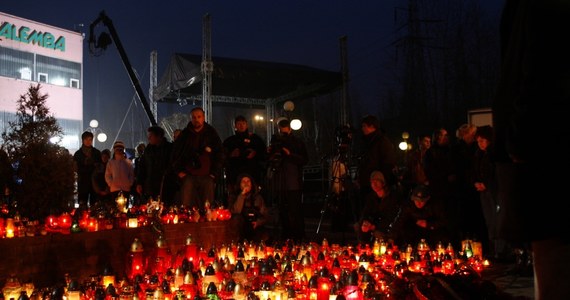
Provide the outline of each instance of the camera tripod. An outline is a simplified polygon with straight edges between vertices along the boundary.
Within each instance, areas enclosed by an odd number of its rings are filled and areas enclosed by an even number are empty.
[[[349,195],[351,190],[349,186],[351,182],[349,159],[349,151],[343,147],[338,150],[336,155],[330,159],[329,186],[325,198],[324,204],[320,212],[320,219],[316,231],[317,235],[319,233],[323,220],[327,210],[330,210],[337,214],[346,214],[347,212],[345,208],[348,204]],[[339,225],[345,225],[346,217],[342,215],[335,220],[342,223]],[[323,191],[325,190],[324,185],[325,181],[323,178]],[[323,161],[327,161],[324,158]]]

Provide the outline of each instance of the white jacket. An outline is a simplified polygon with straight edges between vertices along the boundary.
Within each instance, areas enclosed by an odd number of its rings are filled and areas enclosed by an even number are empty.
[[[124,191],[130,191],[133,184],[135,180],[134,170],[131,160],[124,158],[126,159],[112,159],[108,161],[106,168],[105,175],[105,179],[109,187],[111,192]]]

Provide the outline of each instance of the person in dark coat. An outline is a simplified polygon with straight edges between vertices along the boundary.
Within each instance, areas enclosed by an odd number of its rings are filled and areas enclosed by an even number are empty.
[[[498,224],[499,234],[513,243],[530,243],[532,248],[535,285],[535,299],[570,299],[570,285],[564,283],[570,279],[570,227],[568,223],[568,210],[562,208],[569,180],[570,157],[563,148],[549,146],[570,138],[570,127],[563,124],[568,118],[567,104],[570,100],[570,55],[570,44],[564,41],[570,24],[570,6],[567,1],[539,0],[506,0],[501,21],[501,42],[502,58],[500,72],[501,76],[493,106],[493,126],[495,130],[495,162],[498,181],[498,196],[501,200]]]
[[[401,245],[409,244],[413,245],[417,245],[421,239],[425,239],[428,244],[434,245],[440,241],[444,243],[450,242],[446,228],[446,220],[440,202],[431,200],[431,194],[427,185],[418,185],[411,190],[410,201],[405,201],[402,207],[401,213],[395,224],[393,237],[396,244]]]
[[[104,149],[101,153],[101,163],[97,163],[94,171],[92,175],[92,182],[93,188],[97,196],[96,201],[102,204],[107,204],[112,203],[114,199],[111,199],[110,187],[108,185],[105,179],[105,175],[107,163],[111,157],[111,151],[108,149]]]
[[[457,129],[456,134],[457,140],[451,147],[452,156],[456,171],[456,180],[451,184],[453,201],[456,205],[457,212],[455,220],[458,228],[456,237],[462,239],[475,239],[483,241],[487,239],[488,234],[483,215],[479,192],[476,191],[473,185],[473,168],[475,157],[478,147],[475,136],[477,131],[477,126],[473,124],[463,124]]]
[[[174,146],[171,165],[174,172],[178,177],[180,181],[180,192],[182,204],[187,207],[204,210],[206,202],[213,204],[215,195],[215,184],[221,173],[223,162],[223,155],[222,142],[215,128],[205,122],[205,115],[204,110],[200,107],[196,107],[191,110],[191,120],[187,126],[176,140]]]
[[[360,211],[364,202],[364,198],[372,191],[370,184],[370,176],[374,170],[381,171],[385,178],[386,184],[392,186],[397,183],[396,177],[394,173],[396,166],[396,151],[393,143],[382,131],[379,120],[375,116],[367,115],[361,119],[361,128],[363,136],[360,155],[359,156],[357,176],[357,185],[359,197],[357,198],[356,211]]]
[[[168,206],[174,204],[174,195],[177,187],[174,174],[169,169],[169,164],[172,153],[173,145],[165,137],[165,130],[158,126],[152,126],[147,129],[148,144],[143,154],[139,159],[136,170],[137,193],[143,196],[144,199],[151,198],[155,200],[161,199]]]
[[[401,196],[399,192],[391,186],[386,185],[386,181],[383,174],[379,171],[373,171],[370,177],[371,186],[373,191],[366,197],[364,205],[359,222],[356,223],[354,228],[359,242],[372,243],[374,238],[387,238],[391,235],[392,228],[400,210],[401,200]]]
[[[14,170],[10,162],[8,155],[4,149],[0,148],[0,187],[2,192],[4,196],[8,196],[11,192]]]
[[[272,196],[276,198],[278,204],[282,238],[287,239],[302,240],[305,236],[305,229],[303,211],[302,209],[303,167],[308,161],[308,156],[305,144],[302,140],[293,135],[289,120],[282,120],[278,122],[279,135],[274,135],[268,148],[269,157],[268,158],[268,179],[271,183]]]
[[[73,157],[76,164],[78,201],[81,206],[86,207],[89,201],[94,202],[92,204],[96,201],[97,197],[92,184],[92,175],[95,169],[96,164],[101,163],[101,152],[97,148],[93,147],[93,140],[94,136],[92,132],[86,131],[81,134],[82,146],[74,153]]]
[[[235,134],[227,138],[223,142],[223,146],[225,158],[227,179],[229,194],[232,194],[239,186],[237,183],[237,178],[239,174],[246,173],[253,177],[257,184],[262,184],[262,177],[265,164],[266,147],[264,142],[260,136],[248,130],[248,124],[246,118],[240,115],[236,117],[234,122],[235,130]]]

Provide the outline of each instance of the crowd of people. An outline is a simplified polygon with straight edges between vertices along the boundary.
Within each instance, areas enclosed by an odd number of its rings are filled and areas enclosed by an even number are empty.
[[[234,125],[235,133],[222,141],[216,129],[205,121],[205,113],[201,107],[196,107],[190,111],[190,121],[186,127],[176,131],[172,142],[167,139],[163,128],[154,125],[147,129],[147,141],[136,146],[136,158],[127,159],[125,143],[117,140],[111,149],[99,150],[93,146],[93,134],[87,130],[81,135],[82,145],[73,155],[77,170],[77,198],[79,206],[84,208],[99,204],[112,204],[119,195],[126,197],[135,205],[145,203],[150,200],[160,200],[166,206],[182,206],[199,212],[204,215],[208,206],[221,205],[229,208],[242,229],[242,238],[249,240],[266,240],[271,237],[264,225],[272,219],[266,204],[268,198],[279,207],[280,238],[302,240],[305,232],[303,213],[300,207],[302,203],[302,169],[309,159],[303,141],[294,135],[288,120],[278,122],[278,132],[267,147],[262,137],[249,131],[247,120],[244,116],[235,116]],[[225,193],[216,199],[216,188],[217,184],[224,184]]]
[[[481,241],[487,257],[498,259],[508,259],[512,252],[511,245],[499,236],[497,223],[500,200],[497,195],[493,146],[493,129],[490,125],[480,126],[464,124],[457,128],[455,138],[450,137],[447,128],[438,128],[431,134],[426,133],[417,135],[417,143],[406,154],[403,161],[397,162],[395,146],[383,131],[377,118],[373,116],[366,116],[361,121],[363,137],[356,183],[357,196],[353,204],[361,212],[353,226],[359,241],[369,243],[378,238],[392,240],[399,245],[404,243],[417,244],[422,238],[433,244],[438,242],[453,243],[466,239]]]
[[[78,203],[82,206],[113,201],[119,194],[132,199],[137,204],[153,199],[159,199],[168,206],[180,205],[203,212],[210,205],[223,205],[229,208],[241,225],[243,238],[261,240],[278,237],[267,232],[266,224],[275,224],[279,229],[278,238],[300,240],[305,239],[305,223],[303,211],[303,168],[309,161],[305,142],[295,135],[287,118],[277,122],[277,131],[267,145],[261,137],[249,130],[247,118],[236,115],[234,122],[234,134],[222,140],[214,127],[207,123],[203,109],[197,106],[190,113],[191,120],[186,127],[178,131],[175,140],[169,142],[162,127],[152,126],[147,129],[147,142],[137,145],[137,156],[131,161],[125,154],[125,144],[116,140],[112,149],[98,150],[92,146],[93,136],[91,132],[82,133],[82,147],[74,153],[78,178]],[[508,253],[507,244],[497,235],[497,210],[500,205],[497,197],[493,161],[493,127],[487,126],[461,125],[457,130],[455,139],[450,138],[446,128],[438,128],[431,134],[417,135],[417,144],[400,162],[393,143],[383,129],[377,116],[367,115],[360,120],[361,137],[355,174],[338,182],[337,191],[350,191],[351,196],[340,199],[344,212],[342,218],[333,214],[336,231],[354,230],[359,242],[372,242],[378,238],[388,239],[398,243],[417,243],[421,238],[432,242],[456,242],[466,238],[481,240],[487,254],[499,256]],[[223,183],[225,193],[217,196],[215,187]],[[353,141],[349,139],[341,144],[349,148]]]
[[[346,143],[341,146],[332,167],[331,189],[341,201],[341,222],[336,222],[335,229],[353,228],[360,242],[370,242],[376,238],[390,239],[397,243],[417,243],[421,238],[433,242],[457,241],[466,238],[482,240],[486,255],[501,258],[512,246],[529,247],[533,252],[536,299],[570,299],[570,288],[559,284],[570,277],[570,248],[566,210],[559,208],[567,178],[564,172],[569,160],[562,152],[550,149],[548,143],[568,138],[568,128],[561,123],[567,115],[563,105],[570,95],[566,78],[569,68],[568,43],[560,42],[569,19],[570,7],[564,1],[506,0],[501,21],[501,74],[493,104],[493,127],[465,124],[457,128],[455,138],[450,138],[447,128],[438,128],[431,134],[418,134],[416,146],[406,154],[403,168],[398,162],[395,147],[375,116],[365,115],[360,122],[362,137],[355,176],[347,176]],[[137,146],[137,156],[132,162],[125,154],[125,143],[116,140],[111,149],[99,150],[93,147],[93,133],[85,132],[81,135],[82,145],[73,155],[77,168],[77,195],[80,206],[111,202],[120,194],[142,201],[149,198],[160,199],[167,205],[182,205],[202,210],[215,200],[215,187],[222,175],[227,179],[227,205],[242,225],[244,238],[264,240],[270,236],[264,225],[271,221],[267,201],[277,204],[281,238],[303,240],[305,233],[302,205],[304,165],[309,161],[304,141],[294,134],[288,120],[278,122],[278,131],[266,147],[261,138],[248,130],[247,121],[242,115],[235,118],[235,134],[222,141],[215,128],[205,122],[205,112],[197,106],[191,112],[191,120],[186,128],[176,130],[172,142],[168,141],[162,128],[154,126],[148,128],[148,142]],[[3,149],[0,153],[0,180],[4,194],[8,196],[11,166]]]

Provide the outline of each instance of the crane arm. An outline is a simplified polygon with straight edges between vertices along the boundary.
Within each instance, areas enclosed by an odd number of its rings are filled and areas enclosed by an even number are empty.
[[[103,10],[96,20],[90,24],[90,34],[89,39],[90,47],[100,48],[105,49],[112,42],[114,42],[119,52],[121,59],[126,70],[134,87],[138,97],[144,108],[151,125],[157,126],[157,122],[143,91],[139,80],[134,71],[117,33],[112,21]],[[108,29],[112,39],[112,41],[107,34],[103,32],[96,41],[95,38],[94,29],[101,21]]]

